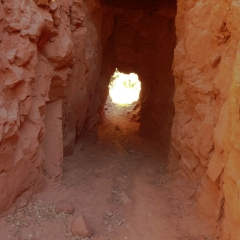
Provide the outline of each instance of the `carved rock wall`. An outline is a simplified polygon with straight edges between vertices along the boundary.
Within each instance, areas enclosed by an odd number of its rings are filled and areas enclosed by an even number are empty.
[[[80,0],[69,1],[59,0],[54,1],[40,0],[25,0],[21,1],[13,0],[0,1],[0,129],[0,213],[8,209],[18,197],[24,193],[29,196],[44,185],[44,175],[54,178],[61,177],[62,172],[63,148],[63,137],[62,124],[64,118],[65,140],[67,148],[72,136],[75,141],[76,130],[84,119],[90,102],[89,97],[94,91],[95,84],[93,79],[96,75],[98,64],[99,48],[98,33],[96,29],[100,27],[94,20],[95,9],[99,9],[99,4],[94,1],[88,1],[84,3]],[[71,96],[76,97],[71,101]],[[81,103],[75,107],[77,102]],[[94,24],[99,27],[94,28]]]
[[[71,7],[71,26],[74,54],[72,72],[67,82],[66,91],[66,97],[64,100],[64,105],[63,109],[64,113],[64,152],[66,156],[73,153],[76,140],[81,134],[84,122],[87,122],[92,108],[96,85],[100,74],[102,53],[101,42],[102,9],[100,4],[96,1],[91,0],[85,3],[80,1],[74,1]]]
[[[239,200],[240,163],[239,158],[240,154],[239,147],[239,72],[239,44],[240,36],[238,27],[240,8],[239,1],[213,1],[197,0],[193,1],[179,0],[176,24],[178,38],[174,61],[175,89],[174,102],[176,111],[172,131],[172,145],[169,157],[169,168],[178,176],[184,176],[192,181],[197,187],[196,195],[198,212],[203,216],[213,220],[220,233],[221,239],[240,239],[239,225],[240,221]]]

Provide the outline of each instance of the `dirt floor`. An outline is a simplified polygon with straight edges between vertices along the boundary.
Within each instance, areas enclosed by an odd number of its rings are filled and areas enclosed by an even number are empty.
[[[68,240],[83,239],[88,239],[74,236],[68,230],[69,221],[81,213],[86,217],[94,230],[94,234],[90,239],[95,240],[203,240],[213,239],[212,235],[212,229],[207,222],[198,219],[195,215],[193,194],[196,190],[180,180],[173,180],[170,175],[166,173],[167,159],[163,154],[158,142],[150,139],[141,138],[138,133],[139,123],[129,120],[129,113],[134,106],[122,107],[113,104],[108,101],[105,121],[99,129],[99,139],[97,144],[85,144],[81,142],[76,146],[74,154],[64,159],[64,171],[62,180],[58,182],[48,181],[48,187],[43,191],[34,195],[28,203],[24,202],[17,203],[18,209],[0,220],[0,240],[10,239],[25,240],[37,240],[64,239]],[[56,203],[64,199],[71,201],[75,209],[74,214],[55,214]]]

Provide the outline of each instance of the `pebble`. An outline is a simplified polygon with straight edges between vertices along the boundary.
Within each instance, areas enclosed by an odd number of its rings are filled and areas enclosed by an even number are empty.
[[[126,204],[131,203],[131,200],[123,190],[120,194],[120,199],[123,204]]]
[[[71,228],[71,232],[75,235],[77,235],[81,237],[88,238],[86,237],[91,237],[93,234],[93,230],[90,225],[87,219],[83,215],[79,215],[72,221]]]

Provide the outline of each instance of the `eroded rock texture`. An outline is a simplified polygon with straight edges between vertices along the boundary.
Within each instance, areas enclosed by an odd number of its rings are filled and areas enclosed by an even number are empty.
[[[90,113],[93,102],[93,98],[95,91],[96,83],[99,77],[100,72],[101,54],[101,32],[102,12],[101,5],[96,1],[90,1],[74,1],[71,7],[71,22],[72,40],[74,44],[74,55],[72,72],[67,83],[66,90],[66,97],[64,100],[64,151],[65,155],[72,154],[74,149],[76,139],[81,135],[83,125]]]
[[[64,107],[65,130],[66,142],[70,141],[69,135],[73,134],[69,126],[65,126],[67,120],[70,126],[82,125],[77,120],[84,121],[85,108],[88,104],[89,95],[93,94],[94,88],[94,80],[91,84],[91,78],[94,78],[98,63],[96,57],[99,44],[97,31],[93,25],[91,15],[98,7],[97,2],[89,1],[85,4],[80,0],[68,1],[26,0],[20,1],[14,0],[0,1],[0,92],[0,205],[0,213],[8,209],[17,197],[26,191],[29,195],[44,185],[44,174],[54,178],[61,177],[62,171],[61,167],[63,156],[63,134],[62,130],[63,108],[63,103],[69,102],[71,113]],[[77,101],[79,104],[77,114],[74,107]],[[75,114],[75,119],[71,120],[72,114]],[[68,99],[75,96],[74,101]]]
[[[240,6],[238,1],[197,1],[178,0],[178,12],[176,22],[178,43],[175,51],[174,70],[176,90],[174,100],[176,111],[172,131],[172,147],[169,157],[170,169],[180,175],[184,175],[198,186],[196,195],[198,210],[205,217],[213,219],[216,223],[216,227],[221,229],[221,239],[240,239],[239,225],[240,221],[239,200],[240,163],[239,158],[240,154],[239,145],[239,46],[240,35],[238,26]]]

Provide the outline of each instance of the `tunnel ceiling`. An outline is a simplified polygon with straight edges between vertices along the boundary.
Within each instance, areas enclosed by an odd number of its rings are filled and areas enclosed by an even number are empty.
[[[154,6],[158,6],[167,3],[176,4],[176,0],[130,0],[132,1],[126,0],[101,0],[101,2],[109,5],[120,6],[136,8],[146,8]]]

